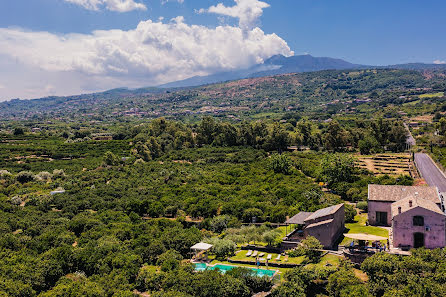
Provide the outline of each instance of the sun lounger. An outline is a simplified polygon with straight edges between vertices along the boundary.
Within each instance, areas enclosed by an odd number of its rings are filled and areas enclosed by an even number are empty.
[[[279,261],[281,257],[281,256],[279,253],[278,256],[274,259],[277,261]]]
[[[259,254],[259,257],[261,257],[265,255],[266,254],[262,252],[262,253]]]
[[[256,257],[258,255],[258,251],[254,251],[252,255],[252,257]]]
[[[253,252],[252,250],[249,250],[246,254],[247,257],[251,256]]]
[[[272,258],[272,254],[268,254],[267,259],[267,260],[271,260]]]

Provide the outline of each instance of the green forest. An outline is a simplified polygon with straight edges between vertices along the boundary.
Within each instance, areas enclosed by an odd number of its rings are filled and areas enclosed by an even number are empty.
[[[252,296],[259,292],[268,292],[271,297],[300,296],[407,296],[446,296],[446,250],[413,250],[409,257],[378,253],[357,266],[339,257],[319,253],[320,243],[309,240],[302,248],[287,253],[295,267],[279,269],[277,278],[259,277],[247,266],[236,268],[223,274],[216,270],[196,271],[190,260],[190,247],[201,241],[213,243],[212,260],[223,263],[244,245],[254,242],[269,247],[278,247],[285,232],[280,224],[301,211],[307,212],[346,202],[346,222],[353,223],[359,219],[353,205],[360,209],[367,210],[367,184],[414,185],[414,178],[407,174],[376,174],[358,163],[360,158],[383,153],[395,154],[407,151],[407,118],[428,114],[434,119],[413,133],[421,149],[432,149],[432,155],[446,165],[444,147],[446,131],[445,112],[444,79],[436,72],[428,80],[422,72],[403,70],[362,70],[358,71],[327,71],[274,77],[256,84],[225,83],[189,89],[121,95],[118,91],[84,97],[39,99],[26,106],[18,100],[2,103],[0,114],[7,115],[0,122],[0,296],[144,296],[163,297]],[[229,106],[233,108],[220,112],[187,113],[183,110],[198,111],[208,100],[215,106]],[[138,108],[151,114],[127,117],[122,112],[133,107],[138,99]]]

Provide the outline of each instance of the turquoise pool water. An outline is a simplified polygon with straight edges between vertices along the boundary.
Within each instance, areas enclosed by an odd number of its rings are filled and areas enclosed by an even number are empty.
[[[195,271],[213,270],[217,269],[221,271],[220,272],[224,274],[227,271],[231,270],[238,266],[235,266],[219,264],[212,266],[208,266],[207,264],[203,263],[196,263],[195,266]],[[265,276],[271,277],[275,274],[274,270],[259,269],[253,268],[248,268],[256,272],[256,275],[260,277]]]

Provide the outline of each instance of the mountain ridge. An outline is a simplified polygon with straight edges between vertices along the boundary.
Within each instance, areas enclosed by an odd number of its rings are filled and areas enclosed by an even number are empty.
[[[217,73],[206,76],[196,76],[189,78],[164,84],[157,86],[160,88],[192,87],[197,86],[247,78],[262,77],[290,73],[295,73],[310,72],[326,70],[368,69],[388,69],[425,70],[442,70],[446,69],[446,64],[440,64],[410,63],[384,66],[379,66],[356,64],[338,58],[322,57],[316,57],[309,55],[299,55],[287,57],[280,55],[275,55],[263,61],[264,63],[255,65],[247,69],[230,71]]]

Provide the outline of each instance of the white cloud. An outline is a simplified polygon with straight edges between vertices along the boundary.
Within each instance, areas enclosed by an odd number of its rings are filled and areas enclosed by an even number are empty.
[[[79,5],[89,10],[99,10],[103,8],[113,11],[122,12],[126,12],[134,10],[147,10],[147,7],[142,3],[135,2],[134,0],[64,0],[64,1]]]
[[[177,2],[181,4],[185,3],[184,2],[184,0],[162,0],[161,2],[163,5],[169,2]]]
[[[433,63],[436,64],[440,65],[441,64],[446,64],[446,61],[442,60],[434,60]]]
[[[212,6],[207,9],[202,9],[198,10],[198,13],[205,13],[205,12],[237,18],[239,19],[239,25],[242,29],[247,31],[252,29],[256,27],[259,19],[263,13],[263,9],[270,7],[268,3],[262,1],[256,0],[234,0],[236,3],[236,5],[231,7],[226,6],[222,3],[217,4],[216,6]]]
[[[275,54],[282,54],[288,56],[293,54],[285,41],[275,34],[265,34],[259,27],[245,32],[241,28],[230,26],[219,26],[215,28],[186,24],[183,17],[178,17],[166,23],[159,21],[155,22],[151,20],[140,22],[135,30],[100,30],[87,34],[76,34],[58,35],[47,32],[32,32],[14,28],[0,28],[0,75],[0,83],[9,87],[0,91],[0,98],[25,97],[27,98],[53,94],[71,94],[101,90],[123,86],[134,87],[150,86],[182,79],[198,75],[205,75],[217,72],[249,67]]]

